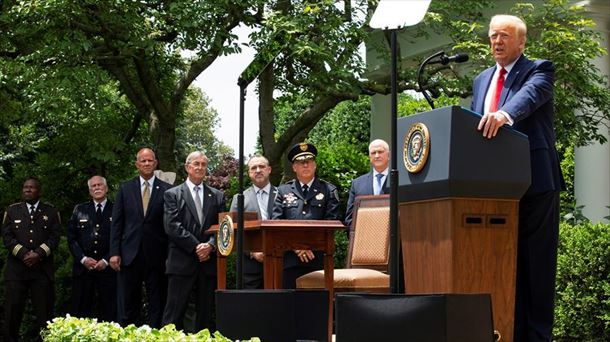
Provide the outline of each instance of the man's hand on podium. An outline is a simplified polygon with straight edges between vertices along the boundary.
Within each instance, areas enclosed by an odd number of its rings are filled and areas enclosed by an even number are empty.
[[[483,130],[483,137],[490,139],[495,137],[498,131],[508,120],[506,116],[500,111],[489,113],[483,115],[478,125],[478,131]]]

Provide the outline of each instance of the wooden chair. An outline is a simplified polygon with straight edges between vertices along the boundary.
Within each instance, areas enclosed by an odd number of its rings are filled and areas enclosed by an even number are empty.
[[[389,195],[380,195],[378,196],[360,196],[356,198],[352,223],[352,228],[350,232],[349,247],[345,269],[335,269],[333,283],[336,292],[363,292],[388,293],[390,289],[388,272],[390,237]],[[297,288],[304,289],[324,288],[324,271],[320,270],[301,276],[296,280]]]

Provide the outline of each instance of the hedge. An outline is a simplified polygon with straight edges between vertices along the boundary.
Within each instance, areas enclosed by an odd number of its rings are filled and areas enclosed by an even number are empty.
[[[66,342],[70,341],[79,342],[88,342],[107,341],[111,342],[130,341],[148,342],[159,341],[178,341],[209,342],[231,342],[231,340],[225,337],[218,331],[212,334],[206,329],[194,334],[186,334],[180,330],[176,330],[173,324],[168,325],[160,329],[151,328],[147,325],[137,327],[133,324],[123,328],[118,323],[110,322],[99,322],[95,319],[87,319],[72,317],[66,314],[66,317],[57,317],[52,320],[42,334],[43,341],[54,342]],[[241,340],[244,342],[260,342],[259,338],[253,338],[249,340]]]
[[[610,341],[610,224],[593,224],[585,222],[574,226],[564,223],[560,227],[560,236],[557,275],[554,340],[559,342],[576,341],[589,342]]]

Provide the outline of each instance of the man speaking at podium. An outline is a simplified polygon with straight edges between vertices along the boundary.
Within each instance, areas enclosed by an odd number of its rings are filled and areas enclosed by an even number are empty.
[[[531,185],[520,201],[517,255],[517,266],[514,341],[551,341],[559,224],[559,192],[565,188],[555,145],[553,93],[554,69],[552,62],[545,60],[531,61],[523,55],[526,39],[526,24],[518,17],[507,15],[496,15],[490,20],[489,33],[492,53],[497,65],[484,71],[474,79],[472,110],[483,114],[478,126],[484,137],[491,139],[495,137],[500,127],[506,124],[529,136],[531,165]]]

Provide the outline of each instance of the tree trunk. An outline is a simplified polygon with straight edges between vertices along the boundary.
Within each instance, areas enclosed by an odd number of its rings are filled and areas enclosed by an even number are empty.
[[[177,113],[165,113],[165,115],[159,115],[153,113],[149,122],[149,131],[154,144],[154,148],[158,162],[158,169],[166,171],[176,172],[177,168],[176,157],[174,152],[176,128],[176,121]]]
[[[274,85],[273,66],[269,65],[261,74],[259,78],[259,132],[263,155],[268,159],[273,171],[270,177],[271,183],[276,185],[286,181],[294,177],[291,164],[286,158],[286,152],[294,144],[304,141],[310,132],[324,115],[342,101],[357,98],[358,94],[343,93],[345,94],[331,94],[325,95],[315,100],[312,105],[303,112],[285,131],[279,138],[275,139],[275,129],[274,122],[275,114],[273,108],[274,101],[273,97]]]

